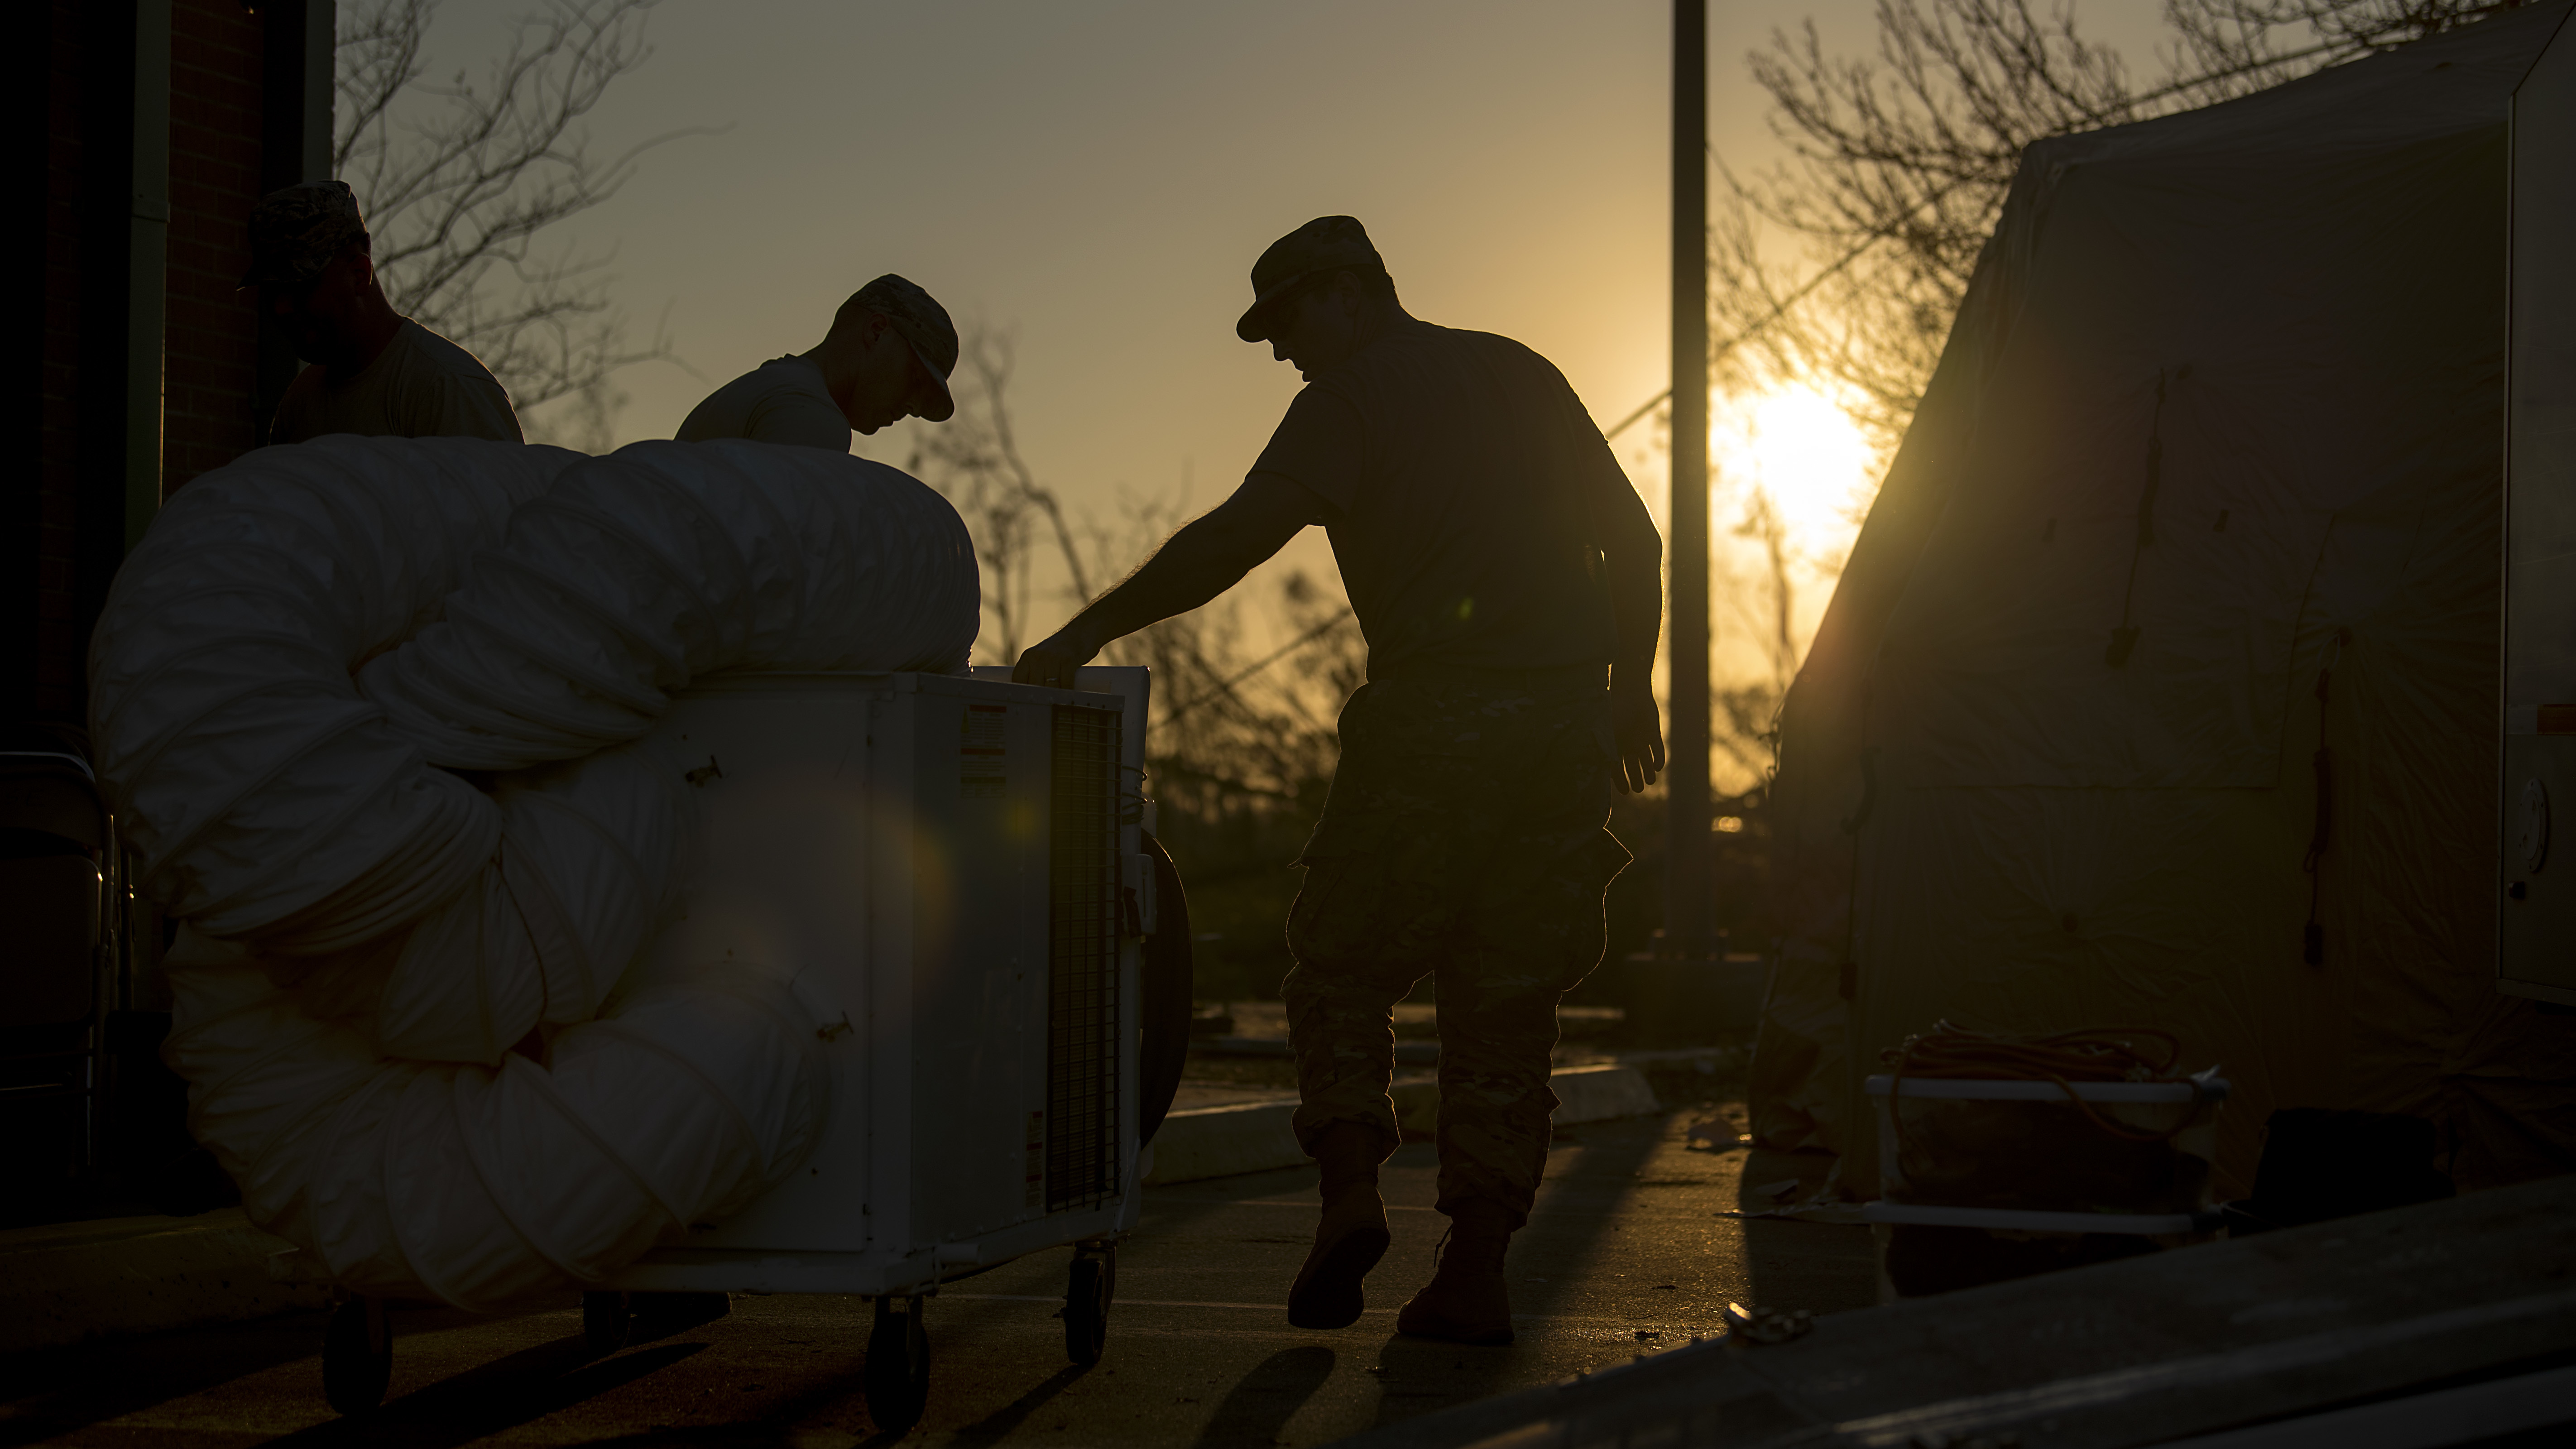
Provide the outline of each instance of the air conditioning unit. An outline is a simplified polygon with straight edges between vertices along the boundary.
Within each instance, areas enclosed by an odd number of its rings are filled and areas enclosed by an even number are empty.
[[[868,1378],[877,1399],[880,1354],[923,1355],[918,1301],[944,1279],[1065,1244],[1077,1249],[1069,1295],[1068,1346],[1078,1359],[1106,1308],[1113,1245],[1137,1220],[1142,1139],[1169,1101],[1188,1012],[1185,953],[1176,1013],[1167,982],[1157,1004],[1179,1023],[1147,1084],[1144,938],[1179,905],[1177,883],[1151,840],[1142,788],[1148,671],[1095,667],[1067,691],[978,677],[913,674],[753,674],[709,679],[677,697],[649,740],[687,775],[700,814],[684,894],[638,964],[645,973],[735,958],[791,972],[822,1027],[834,1085],[821,1143],[798,1176],[725,1221],[703,1225],[599,1287],[605,1293],[721,1290],[875,1295],[880,1309]],[[1166,949],[1186,952],[1186,923]]]

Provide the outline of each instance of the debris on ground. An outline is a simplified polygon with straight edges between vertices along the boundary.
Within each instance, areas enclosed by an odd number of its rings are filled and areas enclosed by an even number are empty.
[[[1727,1306],[1725,1316],[1730,1335],[1756,1344],[1781,1344],[1803,1337],[1815,1327],[1815,1315],[1809,1310],[1773,1310],[1731,1302]]]

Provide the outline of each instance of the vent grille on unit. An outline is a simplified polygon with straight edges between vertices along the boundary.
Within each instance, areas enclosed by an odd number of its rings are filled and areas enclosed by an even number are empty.
[[[1116,788],[1121,716],[1113,711],[1075,706],[1053,708],[1050,874],[1049,1005],[1049,1075],[1046,1192],[1049,1213],[1093,1205],[1118,1189],[1119,964],[1117,930]]]

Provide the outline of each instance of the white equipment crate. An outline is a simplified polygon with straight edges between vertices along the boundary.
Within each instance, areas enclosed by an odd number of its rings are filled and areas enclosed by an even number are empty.
[[[1119,1240],[1137,1219],[1141,1155],[1177,1088],[1191,1009],[1187,904],[1142,795],[1148,670],[1084,668],[1073,690],[1014,685],[1003,668],[963,675],[750,673],[709,678],[677,696],[646,741],[693,789],[680,898],[631,968],[645,975],[733,957],[786,974],[819,1021],[831,1082],[824,1134],[796,1176],[723,1221],[700,1226],[583,1293],[585,1334],[594,1353],[615,1352],[639,1320],[713,1316],[705,1301],[655,1296],[739,1292],[860,1294],[876,1300],[863,1377],[878,1429],[900,1434],[921,1417],[930,1361],[923,1311],[940,1284],[1049,1248],[1073,1247],[1063,1316],[1068,1357],[1087,1367],[1102,1353]],[[321,1358],[326,1396],[345,1414],[374,1409],[389,1384],[393,1334],[384,1301],[354,1296],[334,1310]],[[291,1251],[272,1270],[300,1278]]]
[[[1154,918],[1141,793],[1145,669],[1085,669],[1078,691],[934,674],[751,675],[712,679],[678,697],[650,738],[670,758],[692,762],[703,818],[681,910],[648,947],[638,970],[739,957],[794,972],[825,1026],[833,1092],[824,1136],[801,1174],[737,1215],[646,1256],[604,1289],[914,1295],[954,1275],[1066,1244],[1109,1239],[1133,1226],[1138,1182],[1140,933]]]

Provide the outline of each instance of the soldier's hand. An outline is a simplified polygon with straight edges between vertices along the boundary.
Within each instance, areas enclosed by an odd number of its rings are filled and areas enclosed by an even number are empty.
[[[1617,774],[1622,793],[1637,794],[1653,784],[1667,762],[1658,707],[1646,671],[1630,673],[1614,667],[1611,678],[1613,728],[1620,759]]]
[[[1074,688],[1078,670],[1097,654],[1097,647],[1078,637],[1068,628],[1023,651],[1013,667],[1013,682],[1065,688]]]

